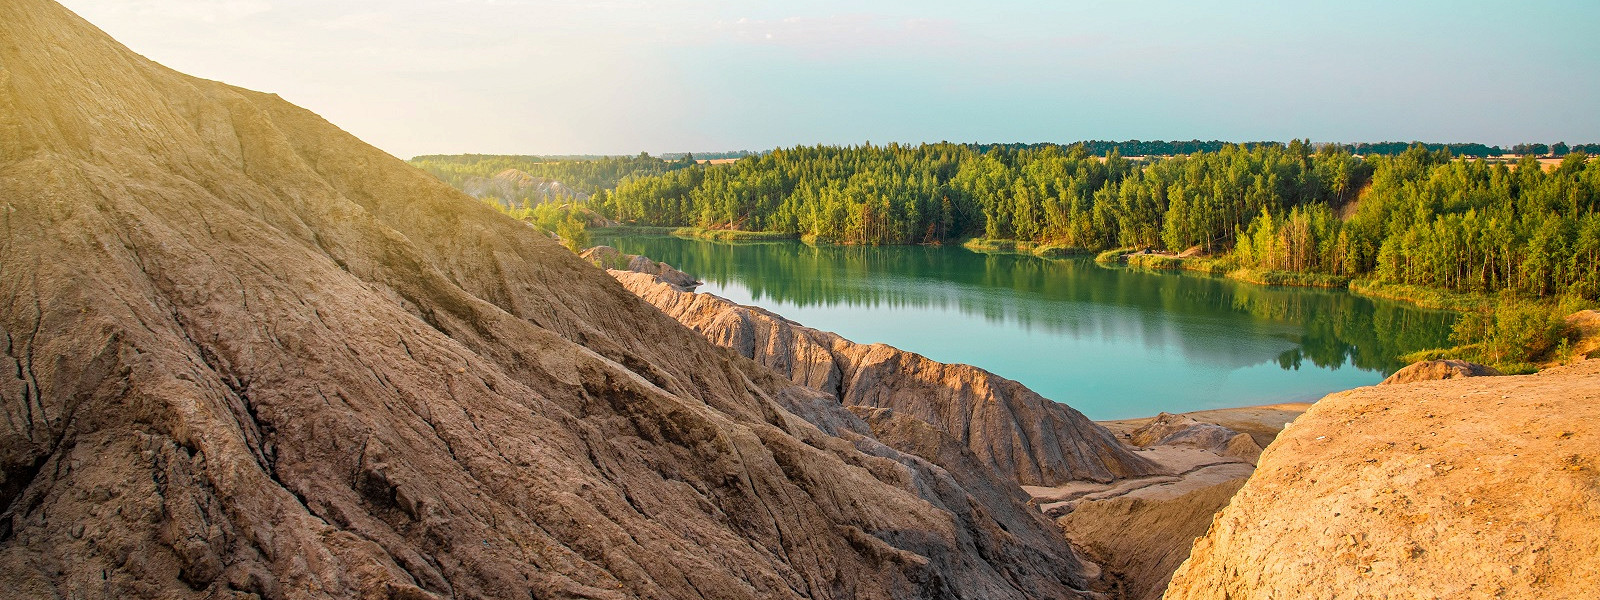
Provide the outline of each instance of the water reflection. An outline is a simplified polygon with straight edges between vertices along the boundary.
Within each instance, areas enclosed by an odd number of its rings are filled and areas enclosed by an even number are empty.
[[[766,307],[807,325],[836,330],[857,341],[890,343],[941,360],[972,363],[1025,382],[1059,401],[1073,396],[1146,394],[1238,405],[1237,398],[1199,398],[1208,385],[1218,395],[1245,384],[1252,399],[1267,401],[1321,396],[1328,391],[1372,383],[1401,366],[1398,355],[1444,345],[1454,316],[1336,291],[1255,286],[1221,278],[1106,268],[1087,260],[1047,260],[1024,256],[976,254],[957,247],[815,247],[795,242],[731,244],[674,238],[630,236],[599,241],[670,263],[708,283],[704,290]],[[1292,381],[1260,371],[1266,364],[1284,371],[1354,371],[1358,374],[1305,376]],[[1171,372],[1140,374],[1141,384],[1108,381],[1145,368],[1168,368]],[[1135,404],[1166,406],[1161,399],[1141,398]],[[1021,375],[1038,372],[1033,382]]]

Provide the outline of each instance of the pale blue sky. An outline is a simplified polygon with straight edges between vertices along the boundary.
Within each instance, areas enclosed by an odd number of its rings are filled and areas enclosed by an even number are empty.
[[[1270,2],[1066,1],[1041,2],[857,1],[778,2],[609,0],[597,2],[550,0],[63,0],[66,5],[137,51],[178,70],[284,96],[399,157],[428,153],[612,153],[730,150],[822,143],[953,141],[1074,141],[1084,139],[1177,139],[1363,141],[1600,142],[1600,1],[1456,2]]]

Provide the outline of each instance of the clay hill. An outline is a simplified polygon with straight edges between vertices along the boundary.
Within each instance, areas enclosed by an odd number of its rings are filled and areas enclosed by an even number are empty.
[[[884,344],[857,344],[838,335],[803,326],[758,307],[740,305],[712,294],[688,292],[649,273],[614,270],[609,272],[627,288],[668,315],[738,355],[758,361],[795,382],[824,393],[843,405],[886,409],[922,421],[960,441],[982,463],[1020,485],[1053,486],[1077,480],[1108,481],[1163,472],[1160,466],[1135,454],[1109,431],[1067,406],[1045,399],[1023,385],[969,365],[940,363]]]
[[[1248,598],[1478,598],[1585,599],[1600,591],[1600,394],[1600,360],[1587,360],[1525,376],[1453,378],[1363,388],[1324,397],[1293,423],[1263,452],[1256,472],[1220,514],[1173,577],[1165,596],[1168,600]],[[1439,377],[1457,377],[1450,369],[1435,368]]]
[[[953,473],[993,470],[1026,493],[1031,504],[1056,521],[1071,543],[1100,567],[1099,588],[1112,598],[1142,600],[1159,598],[1172,574],[1221,508],[1252,473],[1263,443],[1270,443],[1283,426],[1305,410],[1305,405],[1280,405],[1094,423],[1068,407],[1046,400],[1022,385],[968,365],[944,364],[882,344],[861,345],[829,332],[809,328],[757,307],[740,305],[713,294],[691,292],[674,282],[694,279],[663,264],[601,245],[582,253],[598,265],[627,267],[607,271],[632,291],[721,346],[769,366],[847,406],[869,423],[875,436],[895,447],[928,458]],[[1066,447],[1051,445],[1009,445],[1036,439],[1072,439]],[[1115,465],[1115,474],[1081,465]],[[964,420],[951,407],[969,407]]]
[[[0,284],[0,588],[17,597],[128,598],[1083,598],[1093,571],[1011,482],[980,466],[1002,458],[1024,473],[1108,477],[1146,467],[1102,438],[1071,439],[1052,424],[1037,439],[1014,432],[989,455],[906,416],[851,413],[838,402],[715,346],[639,299],[601,271],[518,223],[275,96],[181,75],[146,60],[48,0],[0,2]],[[1046,442],[1063,444],[1068,460],[1032,463],[1019,457]],[[1051,424],[1052,412],[1027,416]]]
[[[601,245],[582,254],[599,266],[622,266],[608,271],[627,288],[721,346],[772,367],[844,404],[869,423],[875,436],[894,447],[923,456],[954,473],[992,470],[1028,494],[1030,503],[1055,520],[1069,540],[1100,567],[1099,588],[1115,599],[1158,600],[1197,537],[1204,535],[1212,519],[1251,474],[1260,449],[1309,405],[1285,405],[1220,410],[1100,423],[1089,422],[1074,410],[1044,399],[1022,385],[967,365],[942,364],[889,346],[857,344],[832,333],[807,328],[768,311],[705,293],[693,293],[677,282],[695,280],[663,264]],[[1029,447],[1020,453],[1005,443],[1039,438],[1074,440],[1070,448],[1102,453],[1088,457],[1055,450],[1061,446]],[[1121,465],[1116,475],[1084,468],[1082,464]],[[958,419],[951,407],[970,407],[966,420]],[[986,432],[1010,430],[1010,435],[992,436]],[[1028,462],[1006,461],[1013,456]]]
[[[1095,424],[1012,383],[972,367],[942,364],[882,345],[864,346],[713,295],[683,291],[653,274],[662,268],[643,258],[637,272],[609,271],[631,290],[716,343],[845,402],[891,444],[948,437],[966,451],[924,445],[913,451],[955,471],[972,458],[1022,484],[1035,506],[1056,520],[1066,536],[1101,568],[1100,588],[1111,598],[1146,600],[1172,598],[1590,598],[1600,581],[1600,477],[1595,469],[1600,462],[1600,361],[1590,360],[1524,377],[1504,377],[1488,367],[1460,361],[1422,362],[1402,370],[1382,385],[1334,394],[1315,403],[1226,409]],[[1022,440],[1059,431],[1061,437],[1092,440],[1107,453],[1093,462],[1127,468],[1109,479],[1073,469],[1081,455],[1016,452],[982,432],[1005,428],[1007,422]],[[1027,479],[1052,468],[1069,474],[1052,484]],[[948,406],[974,406],[966,420],[946,421]],[[1574,347],[1589,348],[1590,339],[1582,336]]]

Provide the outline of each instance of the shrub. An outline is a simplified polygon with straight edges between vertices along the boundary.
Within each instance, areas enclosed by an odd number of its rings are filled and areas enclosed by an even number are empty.
[[[1535,362],[1552,350],[1563,336],[1565,325],[1560,306],[1518,299],[1502,298],[1491,311],[1466,312],[1456,324],[1451,335],[1452,341],[1461,345],[1475,345],[1477,349],[1474,359],[1488,364],[1509,366]]]

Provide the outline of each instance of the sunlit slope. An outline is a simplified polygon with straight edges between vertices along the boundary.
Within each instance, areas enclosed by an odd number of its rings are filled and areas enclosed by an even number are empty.
[[[1076,597],[1080,565],[1046,521],[1021,510],[992,513],[945,472],[866,438],[843,413],[829,435],[786,410],[819,397],[714,347],[629,294],[606,275],[513,221],[277,97],[184,76],[145,60],[51,1],[0,2],[0,340],[7,351],[0,365],[0,588],[28,597],[380,597],[697,598]]]

